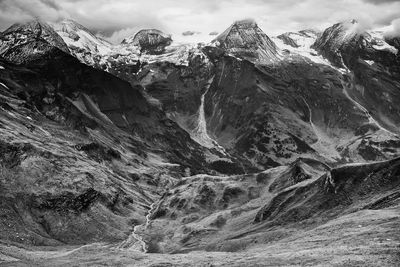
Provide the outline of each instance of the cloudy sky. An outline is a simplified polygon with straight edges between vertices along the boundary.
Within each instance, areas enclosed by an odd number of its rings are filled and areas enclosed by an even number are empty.
[[[181,33],[185,31],[195,31],[203,34],[194,35],[198,38],[212,38],[208,34],[213,31],[221,32],[230,25],[233,21],[252,17],[267,34],[274,35],[284,32],[310,28],[323,29],[339,21],[356,18],[368,27],[377,27],[393,24],[400,34],[400,0],[0,0],[0,31],[4,30],[13,23],[37,17],[47,21],[55,21],[65,18],[69,18],[77,21],[95,32],[100,33],[114,43],[119,42],[125,37],[132,35],[140,29],[147,28],[156,28],[173,35],[175,39],[194,38],[194,36],[184,38]]]

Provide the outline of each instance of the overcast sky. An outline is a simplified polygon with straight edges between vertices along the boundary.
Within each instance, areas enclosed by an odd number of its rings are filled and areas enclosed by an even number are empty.
[[[236,20],[251,18],[255,19],[263,30],[269,35],[276,35],[280,33],[308,28],[323,29],[339,21],[355,18],[367,25],[373,27],[393,24],[400,30],[400,0],[0,0],[0,30],[3,30],[19,20],[27,20],[33,17],[38,17],[47,21],[55,21],[65,18],[73,19],[97,33],[101,33],[114,43],[119,42],[125,37],[132,35],[139,30],[145,28],[156,28],[173,35],[173,39],[196,38],[211,38],[208,34],[213,31],[221,32]],[[203,33],[190,37],[184,37],[181,33],[189,30]]]

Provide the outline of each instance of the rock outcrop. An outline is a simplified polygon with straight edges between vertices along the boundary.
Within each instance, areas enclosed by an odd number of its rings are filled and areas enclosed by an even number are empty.
[[[123,40],[122,43],[124,45],[137,47],[141,53],[159,54],[164,53],[165,47],[169,46],[172,42],[171,36],[160,31],[155,29],[146,29],[138,32],[132,37]]]

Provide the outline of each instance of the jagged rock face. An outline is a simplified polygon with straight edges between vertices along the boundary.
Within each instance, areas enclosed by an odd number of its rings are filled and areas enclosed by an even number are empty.
[[[44,22],[35,20],[22,24],[17,23],[13,25],[4,32],[0,34],[0,55],[4,58],[9,58],[13,61],[24,62],[25,57],[31,57],[37,54],[46,53],[46,51],[42,51],[43,47],[35,46],[35,41],[39,40],[43,40],[65,52],[69,53],[68,47],[63,40],[54,30],[51,26]],[[25,45],[23,51],[19,46],[23,45]]]
[[[142,30],[137,33],[133,38],[124,39],[122,42],[123,45],[135,46],[139,49],[141,53],[158,54],[164,53],[165,47],[169,46],[172,42],[171,36],[164,33],[158,30],[154,29],[148,29],[146,30]]]
[[[241,58],[248,59],[255,62],[267,64],[278,60],[278,51],[276,46],[272,40],[262,31],[254,21],[250,20],[245,20],[236,22],[214,40],[215,45],[225,50],[225,51]]]
[[[340,67],[344,67],[344,64],[341,52],[343,50],[355,48],[362,42],[364,38],[365,32],[357,21],[353,20],[348,22],[338,23],[329,28],[325,30],[321,36],[317,39],[313,46],[317,50],[321,52],[323,56],[324,56],[334,63],[335,65]]]
[[[171,53],[181,54],[181,58],[187,61],[181,64],[169,61],[168,58],[162,58],[158,61],[151,60],[148,62],[144,61],[140,63],[140,70],[137,74],[137,81],[146,88],[146,92],[153,97],[161,102],[163,108],[167,113],[176,112],[187,112],[192,113],[196,111],[199,99],[201,94],[202,88],[213,75],[213,65],[205,54],[199,48],[181,47]]]
[[[200,105],[200,98],[213,74],[213,66],[204,53],[195,53],[190,56],[188,67],[177,66],[170,63],[153,63],[143,66],[141,71],[138,76],[138,79],[145,88],[147,93],[154,98],[159,100],[162,107],[165,112],[174,116],[192,116],[196,114]]]
[[[289,45],[295,48],[297,48],[300,46],[296,43],[297,42],[290,37],[290,33],[285,33],[276,37],[280,39],[285,43],[283,44]]]

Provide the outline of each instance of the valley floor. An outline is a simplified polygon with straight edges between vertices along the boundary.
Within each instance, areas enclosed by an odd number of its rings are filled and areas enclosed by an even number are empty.
[[[400,207],[396,206],[389,209],[373,210],[363,210],[340,217],[311,230],[305,230],[299,227],[293,234],[285,238],[265,244],[256,244],[246,251],[230,252],[211,252],[199,251],[186,254],[146,254],[138,251],[118,249],[116,244],[95,243],[79,247],[60,247],[56,248],[44,247],[23,247],[15,245],[0,243],[0,266],[7,266],[398,266],[400,260]],[[286,230],[278,227],[277,229],[268,229],[269,234],[278,233]]]

